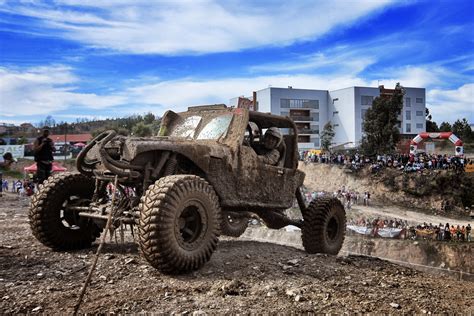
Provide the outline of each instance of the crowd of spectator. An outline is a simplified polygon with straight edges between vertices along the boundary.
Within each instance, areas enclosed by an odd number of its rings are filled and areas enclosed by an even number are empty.
[[[18,194],[20,196],[29,196],[33,195],[36,189],[36,185],[35,184],[31,179],[26,178],[22,180],[21,179],[15,180],[16,179],[11,180],[11,184],[8,180],[2,180],[2,188],[4,192],[10,192]]]
[[[472,237],[471,232],[472,228],[470,224],[466,225],[451,225],[447,223],[444,225],[441,223],[438,225],[424,223],[410,228],[410,236],[414,239],[425,239],[442,241],[446,241],[465,242],[463,241],[472,242]]]
[[[414,172],[424,170],[464,170],[465,165],[473,162],[471,160],[462,156],[438,155],[420,153],[416,155],[408,154],[398,154],[378,155],[371,157],[357,153],[350,155],[346,155],[339,153],[316,153],[313,151],[300,151],[299,156],[300,160],[306,163],[322,163],[343,165],[352,169],[357,170],[364,166],[369,166],[371,171],[375,173],[386,167],[393,168],[406,172]]]
[[[434,240],[441,241],[464,242],[472,242],[472,228],[470,224],[466,225],[450,225],[449,223],[436,225],[426,223],[414,225],[410,225],[407,220],[404,220],[396,218],[379,218],[381,217],[369,218],[362,217],[360,218],[353,218],[348,220],[347,225],[351,225],[359,227],[370,228],[370,236],[376,237],[379,230],[388,228],[399,229],[400,233],[396,238],[416,240]]]
[[[327,196],[331,196],[339,199],[346,209],[350,210],[352,207],[352,205],[360,205],[369,206],[371,197],[370,192],[365,192],[361,193],[342,186],[341,188],[336,191],[332,193],[323,191],[311,191],[303,187],[303,193],[308,204],[313,200],[317,198]]]
[[[394,228],[405,229],[409,227],[408,221],[396,218],[389,218],[384,219],[380,217],[368,218],[363,217],[361,218],[348,220],[347,224],[349,225],[362,226],[370,228]]]

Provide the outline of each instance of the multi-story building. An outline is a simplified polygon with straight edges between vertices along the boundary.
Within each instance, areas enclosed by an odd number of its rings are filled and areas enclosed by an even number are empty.
[[[303,149],[320,148],[320,133],[327,122],[332,122],[335,133],[332,146],[341,146],[349,148],[358,146],[363,136],[363,123],[366,111],[372,104],[374,98],[380,96],[381,91],[388,94],[392,91],[382,86],[378,88],[366,87],[351,87],[334,91],[285,88],[278,88],[270,87],[256,92],[257,110],[290,117],[294,120],[298,130],[298,148]],[[425,88],[405,88],[404,104],[400,118],[401,122],[399,126],[400,132],[408,137],[425,131]],[[230,99],[230,105],[237,106],[239,98]]]

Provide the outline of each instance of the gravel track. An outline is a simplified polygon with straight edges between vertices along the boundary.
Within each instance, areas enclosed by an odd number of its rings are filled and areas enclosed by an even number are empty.
[[[325,312],[420,313],[473,313],[474,283],[443,278],[433,276],[377,259],[356,256],[342,257],[319,255],[309,255],[298,249],[274,244],[222,238],[210,262],[196,272],[179,276],[166,276],[159,273],[140,258],[137,247],[129,231],[126,231],[124,245],[110,242],[106,245],[80,311],[84,313],[126,313],[153,312],[182,314],[251,313]],[[28,198],[18,199],[15,195],[6,193],[0,201],[0,314],[23,313],[71,313],[93,257],[97,245],[90,249],[72,252],[54,252],[37,242],[32,235],[28,225],[27,210]]]

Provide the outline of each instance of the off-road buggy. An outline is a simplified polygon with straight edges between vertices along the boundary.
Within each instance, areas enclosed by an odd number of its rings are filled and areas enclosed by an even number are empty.
[[[307,206],[301,189],[305,174],[298,169],[297,132],[295,124],[290,118],[219,105],[191,107],[184,113],[167,112],[163,116],[158,136],[145,138],[120,136],[113,131],[106,131],[91,141],[77,157],[77,173],[56,174],[46,180],[32,199],[29,215],[31,228],[35,237],[45,245],[56,250],[87,248],[100,235],[111,211],[114,226],[129,224],[136,227],[139,247],[144,258],[154,267],[165,273],[178,273],[198,269],[208,261],[216,248],[220,234],[238,236],[246,231],[249,215],[260,217],[269,228],[277,229],[290,225],[301,227],[303,245],[307,252],[337,254],[343,243],[346,223],[344,207],[336,198],[319,198]],[[264,131],[271,127],[281,128],[283,139],[279,146],[280,158],[277,166],[262,163],[254,149],[261,142]],[[301,219],[291,219],[283,212],[294,205],[295,197],[302,214]],[[115,178],[118,182],[115,198],[110,198],[110,187]]]

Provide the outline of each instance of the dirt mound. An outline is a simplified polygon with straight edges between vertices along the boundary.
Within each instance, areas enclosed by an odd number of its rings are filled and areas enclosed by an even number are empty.
[[[108,243],[105,247],[96,271],[81,308],[82,313],[125,313],[156,312],[168,314],[175,313],[199,315],[205,313],[246,313],[332,312],[415,313],[430,312],[437,313],[474,312],[472,304],[474,289],[474,283],[443,278],[443,283],[433,276],[376,259],[355,256],[341,257],[308,254],[295,248],[253,241],[221,240],[210,262],[195,273],[173,277],[160,274],[139,257],[138,250],[129,231],[125,233],[125,244]],[[28,199],[19,199],[11,194],[5,194],[1,201],[0,206],[0,314],[43,312],[47,314],[60,313],[71,313],[93,257],[94,249],[74,252],[54,252],[43,246],[32,237],[28,223],[26,206]]]
[[[471,191],[474,186],[474,177],[468,174],[443,171],[424,172],[423,174],[415,173],[405,173],[392,169],[385,169],[376,174],[370,174],[368,168],[355,172],[339,166],[323,164],[307,164],[301,163],[299,168],[306,173],[305,184],[310,190],[334,192],[345,186],[348,190],[357,191],[362,194],[366,191],[370,192],[373,201],[383,204],[391,204],[413,208],[433,214],[440,215],[448,215],[452,217],[466,217],[470,214],[463,208],[474,203],[474,196]],[[443,208],[444,204],[449,206]]]

